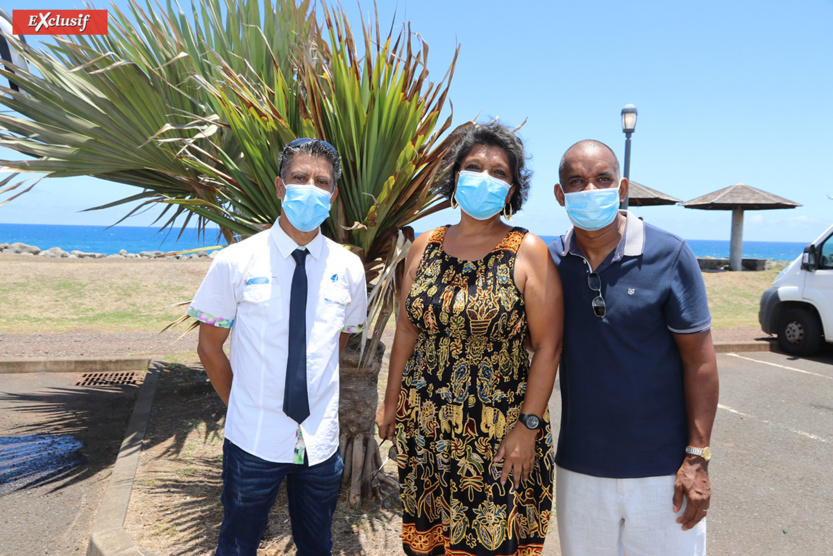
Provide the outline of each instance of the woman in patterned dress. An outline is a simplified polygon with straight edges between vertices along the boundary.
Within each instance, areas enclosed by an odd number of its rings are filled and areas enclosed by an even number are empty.
[[[472,125],[461,134],[448,161],[444,193],[462,209],[460,223],[420,235],[414,242],[407,257],[401,308],[392,350],[385,398],[377,416],[380,438],[395,440],[403,510],[403,548],[409,555],[540,555],[552,508],[553,444],[547,407],[559,361],[563,321],[562,291],[558,274],[544,242],[521,227],[512,227],[500,219],[518,211],[527,195],[530,173],[526,170],[523,144],[508,128],[496,122]]]

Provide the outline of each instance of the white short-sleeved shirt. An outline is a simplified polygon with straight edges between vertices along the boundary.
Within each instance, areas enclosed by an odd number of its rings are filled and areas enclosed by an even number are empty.
[[[308,296],[306,316],[307,360],[307,380],[310,416],[299,425],[282,411],[288,350],[289,310],[291,283],[296,264],[290,253],[300,247],[276,223],[272,228],[226,248],[215,258],[188,311],[189,315],[208,325],[231,328],[230,359],[233,377],[225,428],[225,437],[245,451],[267,461],[292,463],[300,431],[310,466],[325,461],[335,452],[339,444],[338,406],[339,390],[338,362],[340,333],[361,331],[366,319],[367,294],[363,265],[356,255],[319,233],[306,247],[310,253],[307,257]]]

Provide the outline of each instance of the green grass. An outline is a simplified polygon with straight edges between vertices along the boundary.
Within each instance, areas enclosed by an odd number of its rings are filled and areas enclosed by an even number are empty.
[[[23,262],[2,258],[0,265],[0,333],[91,331],[122,332],[157,332],[184,313],[186,307],[175,307],[176,303],[191,300],[209,264],[190,264],[180,261],[138,262],[46,261],[29,259]]]
[[[709,300],[709,305],[712,316],[712,328],[718,329],[752,327],[759,328],[758,317],[758,312],[761,294],[770,287],[779,270],[768,270],[764,271],[728,272],[707,272],[703,274]]]
[[[175,525],[170,525],[166,526],[162,525],[157,525],[155,531],[150,534],[151,537],[164,536],[170,537],[174,537],[178,535],[178,533]]]
[[[185,308],[172,305],[192,298],[208,267],[208,263],[192,264],[182,261],[138,262],[74,262],[66,261],[50,264],[46,261],[12,257],[0,261],[0,333],[88,331],[115,332],[126,331],[157,332],[184,313]],[[758,327],[757,314],[761,293],[770,286],[778,270],[752,272],[704,272],[714,328]],[[388,328],[395,327],[395,319],[390,319]]]

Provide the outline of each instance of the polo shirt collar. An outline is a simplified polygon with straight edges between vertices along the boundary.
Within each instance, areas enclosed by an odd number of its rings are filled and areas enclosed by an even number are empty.
[[[285,259],[289,258],[294,250],[305,247],[313,258],[317,260],[321,259],[325,241],[320,229],[312,241],[305,246],[298,245],[279,225],[280,217],[270,229],[270,238],[276,246],[281,254]]]
[[[620,242],[624,256],[639,256],[643,254],[645,243],[645,223],[632,213],[628,211],[619,211],[625,213],[627,217],[625,236]]]
[[[624,214],[627,220],[624,234],[622,238],[614,251],[613,261],[619,260],[624,256],[639,256],[643,254],[645,241],[645,231],[644,222],[632,213],[625,210],[619,210],[620,214]],[[578,253],[578,248],[576,244],[574,230],[576,229],[572,226],[563,237],[561,257],[565,256],[570,252]]]

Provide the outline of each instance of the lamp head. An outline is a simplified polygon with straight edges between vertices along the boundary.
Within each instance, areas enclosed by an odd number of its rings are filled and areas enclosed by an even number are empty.
[[[637,108],[632,104],[628,104],[623,108],[621,113],[622,119],[622,124],[623,132],[629,135],[634,132],[637,118]]]

